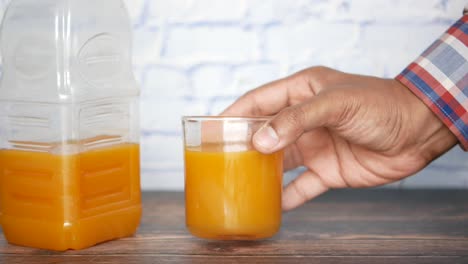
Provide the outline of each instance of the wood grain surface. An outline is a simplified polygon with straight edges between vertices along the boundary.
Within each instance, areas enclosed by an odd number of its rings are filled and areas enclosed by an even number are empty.
[[[468,263],[468,190],[401,190],[373,189],[371,190],[346,190],[332,191],[293,211],[284,214],[282,229],[276,236],[268,240],[251,242],[243,241],[209,241],[195,238],[186,231],[184,220],[184,204],[183,193],[169,192],[148,192],[143,194],[144,214],[139,230],[135,236],[105,243],[80,251],[55,252],[9,245],[0,233],[0,263],[193,263],[326,263]]]

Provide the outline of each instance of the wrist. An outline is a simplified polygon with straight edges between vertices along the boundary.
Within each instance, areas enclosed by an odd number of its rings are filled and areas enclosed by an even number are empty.
[[[405,111],[407,114],[407,122],[410,127],[410,133],[415,136],[411,139],[417,151],[428,163],[435,159],[450,149],[458,143],[457,138],[449,128],[431,108],[408,87],[397,81],[401,87],[401,92],[404,94],[405,102],[409,109]]]

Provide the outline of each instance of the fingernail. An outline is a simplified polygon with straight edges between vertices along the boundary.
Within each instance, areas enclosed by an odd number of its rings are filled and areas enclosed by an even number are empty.
[[[279,140],[279,138],[277,134],[274,129],[270,126],[266,126],[258,131],[255,135],[254,139],[257,145],[267,149],[270,149],[274,147],[278,144]]]

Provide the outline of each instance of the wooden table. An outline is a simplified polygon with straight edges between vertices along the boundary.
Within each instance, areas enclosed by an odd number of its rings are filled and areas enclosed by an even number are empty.
[[[207,241],[195,238],[188,234],[184,226],[184,205],[182,193],[159,192],[143,193],[144,215],[139,232],[133,237],[105,243],[81,251],[54,252],[9,245],[0,233],[0,263],[136,263],[319,263],[323,264],[332,263],[468,263],[468,191],[454,190],[408,191],[380,189],[376,190],[343,190],[330,192],[298,209],[284,215],[282,229],[278,235],[269,240],[254,242],[227,242]]]

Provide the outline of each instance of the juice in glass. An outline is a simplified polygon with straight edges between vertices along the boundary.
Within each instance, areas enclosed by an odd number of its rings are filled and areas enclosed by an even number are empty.
[[[186,226],[191,233],[198,237],[210,239],[233,240],[251,240],[267,238],[272,236],[279,230],[281,222],[281,202],[283,163],[283,152],[268,154],[263,154],[253,149],[250,145],[250,141],[231,143],[227,142],[223,143],[210,141],[207,137],[207,141],[199,140],[199,146],[185,146],[185,190],[186,212]],[[211,139],[216,138],[212,130],[209,134]],[[189,132],[186,125],[186,144]],[[203,138],[204,131],[197,133]]]

